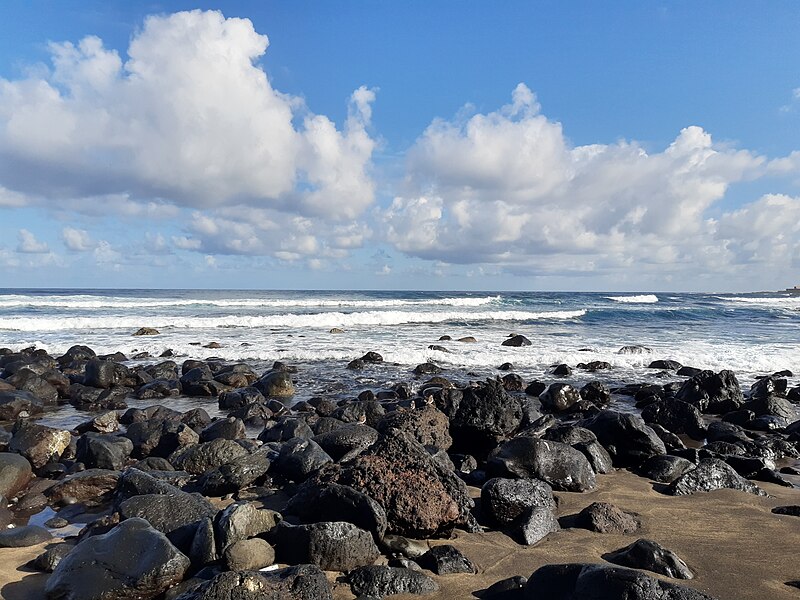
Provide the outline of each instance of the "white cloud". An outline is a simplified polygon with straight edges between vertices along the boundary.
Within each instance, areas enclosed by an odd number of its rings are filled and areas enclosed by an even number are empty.
[[[87,231],[68,227],[62,228],[62,239],[67,249],[77,252],[84,252],[94,248],[94,243]]]
[[[52,67],[42,76],[41,70],[24,80],[0,80],[0,184],[20,194],[90,203],[97,198],[119,198],[118,206],[172,203],[182,206],[209,208],[237,204],[266,207],[304,216],[340,220],[355,218],[374,200],[374,186],[368,171],[375,143],[367,132],[375,93],[363,87],[353,92],[348,119],[341,130],[327,116],[311,114],[300,99],[276,91],[257,62],[267,50],[268,38],[256,32],[248,19],[224,18],[220,12],[197,10],[147,18],[130,43],[125,60],[92,35],[75,44],[67,42],[50,45]]]
[[[499,265],[517,274],[555,274],[564,273],[601,275],[616,272],[664,274],[672,270],[688,272],[729,268],[734,258],[730,218],[723,218],[718,224],[708,218],[708,210],[722,199],[732,183],[796,169],[796,157],[770,162],[763,156],[715,143],[708,132],[697,126],[685,127],[666,149],[653,153],[635,141],[572,147],[559,124],[542,115],[533,93],[521,83],[514,91],[511,103],[495,112],[447,121],[436,119],[418,139],[408,154],[408,193],[396,197],[384,215],[386,239],[408,255],[454,263]],[[768,205],[778,221],[795,223],[793,204]],[[738,247],[739,258],[748,250],[743,244]],[[774,240],[763,242],[774,249]]]
[[[7,207],[18,207],[25,206],[28,202],[28,200],[24,194],[7,189],[0,185],[0,208]]]
[[[39,242],[36,238],[34,234],[26,229],[20,229],[18,233],[18,241],[17,252],[27,254],[45,254],[49,252],[49,248],[47,244],[43,242]]]

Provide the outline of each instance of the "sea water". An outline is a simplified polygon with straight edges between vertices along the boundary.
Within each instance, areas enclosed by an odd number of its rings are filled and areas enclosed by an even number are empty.
[[[0,346],[17,350],[34,345],[56,356],[76,344],[88,345],[101,355],[120,351],[129,357],[144,351],[155,357],[170,349],[175,360],[219,358],[228,361],[244,361],[265,371],[276,360],[298,366],[298,400],[318,395],[351,396],[364,389],[378,389],[400,381],[413,381],[412,368],[421,363],[432,361],[444,369],[444,374],[461,381],[498,375],[497,367],[508,361],[524,379],[552,380],[552,365],[607,361],[612,370],[589,374],[577,369],[569,381],[577,383],[597,378],[613,385],[636,381],[664,380],[664,374],[646,367],[652,360],[669,358],[696,368],[734,370],[746,390],[755,377],[786,369],[800,375],[800,297],[784,294],[574,293],[347,291],[155,290],[54,290],[0,289]],[[383,355],[385,364],[356,372],[345,370],[346,362],[373,350]],[[511,334],[522,334],[533,343],[517,349],[500,345]],[[182,410],[202,402],[213,411],[214,403],[202,399],[165,400]],[[59,415],[48,415],[48,420],[73,422],[82,416],[65,409]],[[142,326],[156,328],[160,335],[137,337],[131,335]],[[644,345],[650,352],[619,353],[621,346]],[[468,336],[477,340],[473,343],[455,341]],[[220,348],[203,348],[212,341]],[[792,377],[789,384],[798,385],[800,379]],[[129,363],[155,362],[157,358]],[[438,341],[448,335],[453,341]]]

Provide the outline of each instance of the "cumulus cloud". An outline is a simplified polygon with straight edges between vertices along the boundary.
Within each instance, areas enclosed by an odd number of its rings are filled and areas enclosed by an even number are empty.
[[[62,228],[62,239],[67,249],[76,252],[84,252],[93,249],[95,244],[94,243],[87,231],[68,227]]]
[[[45,254],[49,252],[49,248],[46,243],[38,241],[33,233],[25,229],[20,229],[18,233],[18,241],[17,252],[27,254]]]
[[[726,242],[733,231],[732,214],[716,222],[708,217],[709,209],[723,198],[732,184],[795,167],[796,156],[771,162],[755,153],[715,143],[709,133],[693,125],[682,130],[667,148],[653,152],[633,140],[573,147],[565,136],[561,124],[542,115],[534,94],[521,83],[513,92],[511,103],[496,111],[452,120],[435,119],[408,153],[409,192],[394,199],[384,216],[386,238],[398,249],[412,256],[455,263],[496,264],[518,274],[593,273],[632,269],[654,273],[672,269],[719,269],[751,247]],[[766,205],[785,223],[794,217],[793,205],[762,200],[749,210],[767,211]]]
[[[50,45],[51,65],[46,73],[15,81],[0,79],[0,185],[21,195],[74,200],[113,197],[135,202],[166,202],[185,207],[208,208],[237,204],[270,208],[309,217],[344,220],[358,216],[374,199],[374,186],[368,170],[375,143],[368,133],[374,91],[361,87],[351,96],[349,116],[341,130],[326,116],[311,113],[300,99],[275,90],[257,61],[266,53],[269,38],[256,32],[248,19],[226,18],[218,11],[195,11],[148,17],[140,31],[134,35],[124,58],[96,37]]]

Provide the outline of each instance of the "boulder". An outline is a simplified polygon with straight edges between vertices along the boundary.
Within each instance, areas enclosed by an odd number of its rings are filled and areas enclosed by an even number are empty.
[[[595,474],[586,457],[579,451],[565,444],[527,436],[520,436],[502,444],[491,453],[487,461],[487,473],[491,476],[539,479],[548,483],[556,490],[581,492],[593,490],[596,486]]]
[[[547,483],[534,479],[520,479],[492,478],[481,487],[481,511],[491,525],[502,527],[511,524],[527,511],[535,507],[542,507],[551,510],[556,506],[551,487]]]
[[[275,563],[275,552],[268,542],[259,538],[251,538],[253,539],[239,540],[224,550],[223,557],[224,561],[228,569],[232,571],[248,570],[256,571]]]
[[[4,391],[0,388],[0,420],[5,421],[13,421],[22,416],[28,416],[40,413],[44,410],[44,402],[28,391],[10,390]]]
[[[228,440],[234,440],[246,438],[246,432],[244,422],[240,419],[233,417],[228,418],[216,420],[206,427],[200,433],[200,442],[208,442],[220,438]]]
[[[235,441],[219,438],[206,443],[196,444],[179,449],[169,456],[169,461],[175,468],[199,475],[233,461],[248,454],[247,450]]]
[[[327,464],[333,462],[332,458],[315,442],[309,439],[293,438],[282,445],[278,456],[273,463],[272,469],[292,481],[301,482]]]
[[[529,339],[522,335],[513,335],[507,339],[502,342],[501,346],[515,347],[530,346],[531,342]]]
[[[12,437],[7,448],[25,457],[35,469],[41,468],[52,459],[59,459],[64,451],[69,447],[71,440],[71,435],[69,431],[52,428],[27,421],[20,421],[15,424]]]
[[[529,546],[535,545],[550,534],[561,529],[558,520],[550,508],[540,507],[533,507],[524,513],[512,529],[511,533],[521,544]]]
[[[330,431],[316,435],[313,439],[333,460],[339,462],[349,460],[360,454],[376,441],[379,435],[377,430],[365,424],[349,423]]]
[[[438,575],[445,575],[459,573],[477,573],[476,568],[466,556],[454,546],[449,544],[445,544],[433,547],[417,559],[417,563],[424,568],[429,570]]]
[[[703,413],[723,414],[739,409],[745,402],[737,379],[734,373],[728,370],[723,370],[716,374],[711,371],[703,371],[684,382],[675,397],[695,406]]]
[[[199,521],[214,517],[218,511],[202,496],[180,492],[172,494],[146,494],[134,496],[123,501],[119,504],[118,509],[122,519],[128,519],[136,517],[146,520],[152,527],[164,534],[176,547],[188,550],[194,537]]]
[[[87,468],[95,468],[115,470],[121,470],[133,451],[133,444],[130,439],[117,435],[89,432],[82,435],[77,442],[76,460],[84,463]]]
[[[577,389],[566,383],[554,383],[549,386],[546,391],[538,396],[544,408],[556,412],[564,412],[570,408],[582,398]]]
[[[253,383],[253,387],[260,391],[266,398],[287,398],[293,396],[295,392],[295,388],[289,373],[282,371],[271,371],[264,374],[260,379]]]
[[[271,510],[257,508],[255,504],[250,502],[240,501],[228,506],[218,514],[214,522],[215,532],[219,550],[223,552],[230,546],[240,540],[248,539],[271,531],[283,519],[280,514]]]
[[[180,449],[198,444],[199,435],[189,426],[179,421],[178,415],[168,418],[148,417],[145,412],[145,420],[138,420],[129,424],[123,435],[132,441],[134,448],[132,455],[140,459],[152,456],[166,458]]]
[[[583,386],[579,392],[582,399],[592,403],[600,407],[607,405],[611,402],[611,393],[607,386],[598,381],[591,381]]]
[[[574,426],[557,426],[547,429],[544,433],[542,438],[567,444],[584,454],[595,472],[604,474],[613,472],[613,461],[607,450],[601,445],[593,432],[585,428]]]
[[[640,416],[608,410],[604,410],[599,413],[579,422],[578,425],[590,430],[596,435],[598,440],[608,451],[612,458],[616,467],[636,467],[653,455],[666,454],[666,449],[663,443],[654,430],[646,425]]]
[[[64,600],[104,600],[112,597],[118,600],[134,600],[155,598],[169,588],[182,580],[190,565],[189,559],[177,550],[162,533],[154,529],[143,519],[133,518],[122,522],[107,533],[84,538],[68,555],[61,560],[48,580],[45,587],[46,598]]]
[[[639,472],[643,476],[658,482],[665,483],[670,483],[691,470],[695,468],[695,465],[687,459],[677,456],[669,455],[656,455],[645,461],[640,467]]]
[[[120,475],[119,471],[104,469],[89,469],[69,475],[60,480],[47,490],[47,494],[51,502],[56,504],[63,503],[67,504],[77,502],[89,504],[95,504],[105,501],[118,486]]]
[[[767,496],[766,492],[740,475],[729,465],[721,460],[712,458],[701,460],[696,468],[686,473],[671,483],[666,492],[670,495],[688,495],[699,492],[705,492],[720,489],[733,489],[760,496]]]
[[[404,594],[423,595],[438,591],[438,586],[434,580],[423,573],[406,568],[383,566],[371,566],[361,567],[350,572],[348,576],[353,594],[358,596],[382,598],[386,596]]]
[[[4,530],[0,532],[0,548],[16,548],[33,546],[51,540],[53,536],[46,528],[35,525],[28,525]]]
[[[674,360],[668,359],[661,359],[650,362],[647,368],[653,369],[657,369],[671,371],[676,371],[682,368],[682,364]]]
[[[635,513],[625,511],[611,504],[603,502],[594,502],[580,512],[575,519],[575,526],[584,529],[601,533],[628,534],[638,531],[641,526],[640,517]]]
[[[149,327],[142,327],[132,334],[134,336],[144,336],[159,335],[160,332],[157,329]]]
[[[332,600],[331,592],[324,573],[314,565],[301,565],[266,572],[244,571],[227,571],[202,584],[196,589],[180,595],[176,600],[327,600]]]
[[[675,434],[685,434],[695,440],[701,441],[705,438],[706,426],[700,411],[693,405],[680,400],[666,399],[651,403],[642,410],[642,418],[647,423],[657,423]]]
[[[711,597],[694,589],[662,581],[651,577],[640,571],[625,568],[611,567],[595,564],[546,564],[531,575],[526,584],[523,599],[530,600],[626,599],[631,600],[715,600]]]
[[[647,570],[676,579],[692,579],[694,575],[685,562],[674,553],[651,540],[641,539],[623,548],[602,556],[607,561],[621,566]]]
[[[0,496],[9,499],[14,497],[26,488],[32,477],[32,471],[30,462],[24,457],[18,454],[6,452],[0,452]]]
[[[250,454],[243,455],[230,462],[205,472],[199,483],[204,495],[211,496],[221,496],[239,491],[252,484],[267,473],[272,463],[272,459],[276,457],[275,453],[268,449],[264,448]]]
[[[53,546],[25,565],[41,572],[52,573],[60,562],[73,548],[72,544],[62,543]]]
[[[288,503],[287,513],[295,515],[305,522],[328,521],[344,521],[352,523],[360,528],[371,532],[376,539],[382,539],[387,529],[387,518],[383,507],[365,493],[349,486],[334,483],[326,485],[312,480],[304,483]]]
[[[275,546],[278,561],[290,564],[308,563],[314,564],[327,571],[350,571],[358,567],[374,564],[380,553],[371,533],[348,522],[319,522],[314,524],[294,526],[282,522],[270,531],[269,538]]]
[[[28,392],[32,394],[44,404],[56,404],[59,397],[59,393],[57,389],[43,377],[29,369],[23,368],[5,380],[5,381],[13,386],[18,390]]]
[[[446,415],[433,406],[425,405],[421,409],[396,411],[385,415],[378,424],[378,431],[384,433],[392,428],[408,432],[419,442],[424,445],[447,451],[453,443],[449,430],[449,421]]]

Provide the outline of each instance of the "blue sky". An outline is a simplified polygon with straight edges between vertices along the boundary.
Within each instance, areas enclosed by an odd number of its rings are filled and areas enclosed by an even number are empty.
[[[800,281],[800,37],[800,5],[794,2],[618,2],[610,5],[593,2],[218,2],[8,2],[0,3],[0,277],[11,286],[657,290],[748,290],[781,288]]]

